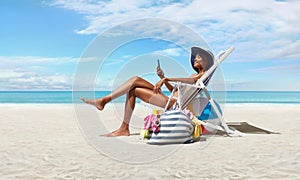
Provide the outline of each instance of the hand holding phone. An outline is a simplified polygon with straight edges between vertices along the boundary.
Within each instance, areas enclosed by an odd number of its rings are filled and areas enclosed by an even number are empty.
[[[160,78],[164,78],[164,73],[160,67],[160,62],[158,58],[157,63],[158,64],[156,69],[157,73],[157,74]]]

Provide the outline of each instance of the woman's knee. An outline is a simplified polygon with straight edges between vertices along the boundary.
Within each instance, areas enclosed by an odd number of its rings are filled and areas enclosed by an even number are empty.
[[[144,79],[138,76],[135,76],[130,79],[131,87],[132,88],[140,87],[149,89],[153,89],[153,85]]]
[[[130,80],[133,85],[136,85],[142,82],[143,80],[144,82],[144,79],[138,76],[135,76],[130,79]]]
[[[134,76],[130,78],[129,81],[130,81],[134,82],[139,80],[142,79],[138,76]]]

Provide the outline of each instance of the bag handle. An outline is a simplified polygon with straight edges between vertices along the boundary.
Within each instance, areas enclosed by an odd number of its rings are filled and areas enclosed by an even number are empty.
[[[178,92],[178,97],[177,102],[180,110],[182,110],[181,107],[182,109],[182,105],[181,101],[182,95],[180,89],[181,91],[181,82],[177,82],[177,84],[178,88],[177,86]]]
[[[171,100],[173,97],[176,90],[178,90],[179,93],[179,83],[181,82],[177,82],[177,83],[174,87],[170,95],[167,103],[164,110],[165,113],[168,109],[169,103],[170,105]],[[179,105],[180,109],[181,107],[180,103],[178,103],[179,97],[180,96],[179,94],[177,100],[176,104]]]

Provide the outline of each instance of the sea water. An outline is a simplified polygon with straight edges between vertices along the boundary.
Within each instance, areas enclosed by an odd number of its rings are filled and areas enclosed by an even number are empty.
[[[102,97],[112,92],[110,91],[78,91],[74,92],[70,91],[0,91],[0,103],[48,103],[52,104],[59,103],[71,104],[74,103],[81,103],[80,96],[90,99]],[[300,92],[294,92],[286,91],[288,92],[278,91],[228,91],[224,92],[211,92],[212,97],[216,99],[220,103],[239,104],[248,103],[246,104],[253,103],[286,104],[300,104]],[[126,96],[122,96],[112,101],[114,103],[125,102]],[[167,95],[171,94],[168,92],[163,92]],[[138,103],[141,101],[137,99]]]

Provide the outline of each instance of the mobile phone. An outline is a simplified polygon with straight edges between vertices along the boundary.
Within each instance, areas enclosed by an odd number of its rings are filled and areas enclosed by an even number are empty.
[[[159,59],[157,59],[158,67],[160,67],[160,63]]]

